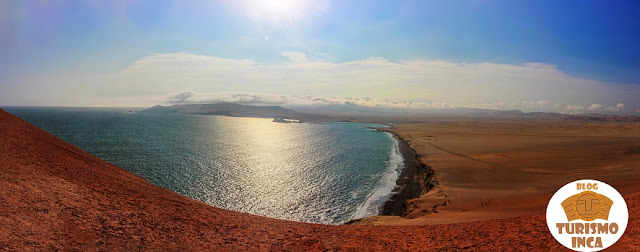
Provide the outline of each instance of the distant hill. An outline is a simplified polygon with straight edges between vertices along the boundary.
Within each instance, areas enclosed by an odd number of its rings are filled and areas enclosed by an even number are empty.
[[[248,117],[294,119],[306,122],[315,121],[353,121],[387,123],[418,122],[438,117],[483,118],[492,118],[496,120],[552,120],[575,121],[605,121],[640,122],[640,116],[628,116],[593,114],[565,114],[545,112],[530,112],[526,113],[519,110],[506,110],[471,108],[452,108],[417,110],[386,110],[378,108],[320,107],[294,107],[294,110],[278,106],[256,106],[231,103],[216,103],[214,104],[189,104],[166,106],[155,106],[141,111],[143,112],[219,115],[235,117]]]
[[[235,117],[248,117],[271,118],[278,118],[295,119],[305,121],[324,119],[328,117],[304,113],[302,113],[289,109],[278,106],[253,106],[230,103],[217,103],[215,104],[190,104],[166,106],[158,105],[141,111],[143,112],[156,113],[169,113],[192,114],[221,115]]]
[[[572,115],[571,114],[570,119],[578,121],[605,121],[609,122],[613,121],[618,122],[640,122],[640,118],[639,116],[629,115],[619,115],[597,114],[578,114],[576,115]]]

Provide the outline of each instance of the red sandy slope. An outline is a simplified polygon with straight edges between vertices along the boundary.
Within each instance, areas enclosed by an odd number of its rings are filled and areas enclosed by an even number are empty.
[[[558,250],[563,248],[548,233],[543,213],[521,217],[470,223],[426,226],[331,226],[284,221],[215,208],[150,184],[143,179],[90,155],[0,109],[0,250],[21,250],[28,249],[43,250],[64,249],[87,250],[152,250],[165,249],[212,250],[218,248],[225,250],[329,250],[340,249],[363,250]],[[620,249],[640,250],[638,219],[640,193],[626,195],[631,218],[629,227],[616,247]]]

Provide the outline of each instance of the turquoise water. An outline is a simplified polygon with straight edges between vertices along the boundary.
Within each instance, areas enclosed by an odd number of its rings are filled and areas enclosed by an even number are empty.
[[[161,114],[130,112],[126,109],[66,108],[20,108],[10,107],[7,111],[76,146],[100,158],[138,175],[157,185],[217,207],[271,217],[306,222],[337,224],[345,222],[352,218],[375,214],[393,187],[402,162],[397,150],[397,142],[386,133],[378,132],[368,128],[382,125],[351,123],[309,123],[293,124],[274,123],[272,119],[244,118],[205,115]]]

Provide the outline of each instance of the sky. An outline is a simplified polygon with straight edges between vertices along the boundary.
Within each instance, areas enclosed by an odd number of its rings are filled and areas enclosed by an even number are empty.
[[[497,0],[435,1],[227,0],[218,1],[140,0],[85,1],[41,0],[26,1],[0,0],[0,106],[148,106],[173,103],[238,102],[249,104],[340,105],[418,109],[462,107],[571,113],[597,113],[640,114],[640,18],[636,14],[640,9],[640,1],[561,1],[501,1]]]

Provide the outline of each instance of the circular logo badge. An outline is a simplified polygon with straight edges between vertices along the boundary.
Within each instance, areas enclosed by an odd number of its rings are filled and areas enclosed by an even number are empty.
[[[617,242],[624,232],[628,223],[628,211],[626,203],[618,191],[606,183],[595,180],[578,180],[565,185],[555,193],[549,202],[546,214],[547,225],[554,238],[567,248],[577,251],[598,251],[606,248]]]

